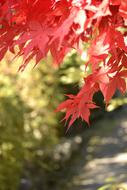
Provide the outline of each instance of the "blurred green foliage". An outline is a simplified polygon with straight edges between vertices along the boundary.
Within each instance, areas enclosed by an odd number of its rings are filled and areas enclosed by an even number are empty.
[[[8,55],[1,64],[0,69],[0,190],[17,190],[19,186],[22,177],[32,178],[33,183],[35,183],[34,190],[36,190],[36,185],[39,174],[41,177],[41,184],[47,183],[47,178],[51,182],[53,178],[53,171],[59,169],[58,165],[53,163],[50,156],[48,154],[53,147],[60,142],[61,137],[65,136],[65,129],[60,121],[63,115],[55,112],[57,105],[65,99],[64,94],[76,94],[83,83],[82,79],[85,75],[84,59],[82,60],[77,56],[75,52],[73,52],[66,57],[64,65],[61,65],[59,69],[51,65],[51,59],[49,57],[45,64],[43,61],[37,68],[33,69],[33,63],[30,64],[23,73],[18,73],[17,70],[22,60],[18,60],[13,63],[9,63],[12,55]],[[99,105],[103,104],[103,99],[102,95],[97,96],[96,100]]]
[[[39,68],[33,69],[29,69],[23,73],[17,73],[17,70],[8,64],[9,57],[1,63],[0,72],[0,190],[14,190],[18,189],[19,183],[22,176],[25,163],[31,163],[35,158],[37,154],[41,154],[41,151],[37,151],[40,149],[44,150],[58,143],[60,136],[63,130],[58,121],[59,115],[55,113],[55,109],[59,102],[62,101],[63,97],[57,76],[58,70],[54,68],[51,69],[51,65],[46,64],[42,63]]]
[[[64,94],[69,93],[77,92],[78,88],[82,81],[80,80],[82,76],[83,72],[80,66],[79,59],[75,53],[70,54],[65,61],[65,65],[62,65],[60,69],[51,66],[51,61],[49,57],[46,63],[41,63],[38,68],[32,69],[33,63],[22,73],[18,73],[17,69],[21,61],[22,60],[18,60],[10,64],[11,55],[7,55],[6,59],[1,63],[0,72],[0,190],[17,190],[21,179],[25,175],[29,175],[26,177],[31,177],[28,172],[24,171],[27,169],[32,170],[32,177],[36,178],[36,173],[34,174],[35,171],[38,167],[38,175],[46,175],[47,170],[49,172],[57,166],[53,164],[47,154],[50,149],[60,141],[61,136],[64,136],[65,132],[65,129],[60,122],[61,114],[56,113],[55,110],[57,106],[64,98]],[[72,84],[76,84],[73,89]],[[32,168],[37,167],[36,169]]]

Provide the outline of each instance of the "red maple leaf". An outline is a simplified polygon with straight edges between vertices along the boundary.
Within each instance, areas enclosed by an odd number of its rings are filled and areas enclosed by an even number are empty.
[[[100,84],[100,88],[104,96],[106,103],[110,102],[109,101],[115,93],[116,89],[118,89],[124,94],[126,90],[126,86],[125,77],[127,77],[127,70],[126,70],[119,72],[114,75],[116,76],[110,77],[109,83],[105,84],[104,83]]]
[[[80,117],[88,122],[90,114],[90,109],[94,109],[96,106],[92,101],[94,93],[99,90],[101,90],[107,103],[118,88],[123,94],[126,89],[126,85],[125,80],[127,77],[127,33],[125,29],[127,28],[127,0],[103,0],[105,1],[97,0],[48,0],[44,1],[40,0],[1,0],[0,5],[0,60],[2,59],[8,50],[14,53],[15,46],[19,45],[19,52],[17,52],[16,56],[24,56],[24,62],[19,69],[24,70],[24,69],[31,59],[35,58],[35,65],[39,63],[39,61],[45,57],[50,50],[55,64],[60,64],[69,51],[74,48],[79,52],[84,51],[81,48],[80,44],[89,43],[88,53],[89,55],[89,60],[86,65],[86,68],[90,63],[92,66],[92,73],[84,79],[84,84],[79,93],[74,96],[69,96],[70,99],[67,100],[58,107],[58,110],[66,109],[66,113],[65,120],[70,119],[69,127],[78,117]]]

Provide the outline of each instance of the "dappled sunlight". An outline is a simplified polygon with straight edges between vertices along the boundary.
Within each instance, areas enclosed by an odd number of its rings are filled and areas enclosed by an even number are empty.
[[[118,164],[123,165],[127,163],[127,153],[119,153],[119,154],[113,157],[107,157],[98,159],[94,159],[94,161],[89,162],[89,165],[88,163],[87,168],[96,169],[97,168],[98,170],[100,166],[101,167],[102,165],[102,167],[106,164]]]
[[[79,170],[73,177],[72,182],[68,184],[68,189],[71,190],[73,189],[76,190],[126,190],[127,186],[127,126],[126,109],[123,111],[119,112],[116,114],[117,118],[115,118],[115,124],[112,119],[108,120],[109,121],[102,120],[99,124],[103,129],[103,135],[100,130],[92,136],[89,140],[87,147],[84,147],[84,154],[86,154],[84,162],[82,159],[82,165]],[[112,130],[108,132],[106,129],[108,126],[108,130],[110,126],[112,126]]]

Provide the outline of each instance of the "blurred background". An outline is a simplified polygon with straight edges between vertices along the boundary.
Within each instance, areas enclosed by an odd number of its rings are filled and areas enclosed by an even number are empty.
[[[17,72],[22,59],[12,60],[12,54],[7,54],[5,58],[1,63],[0,68],[0,190],[57,190],[74,189],[78,190],[97,189],[98,186],[79,186],[75,184],[75,177],[78,173],[82,174],[81,169],[89,162],[93,160],[97,153],[100,157],[103,152],[109,154],[107,150],[114,141],[112,138],[105,151],[102,147],[100,152],[98,152],[98,145],[103,144],[102,141],[104,135],[108,136],[113,134],[114,127],[118,124],[117,120],[124,114],[119,115],[122,109],[125,113],[126,107],[127,99],[116,92],[115,99],[112,100],[106,111],[102,95],[100,92],[94,95],[94,100],[101,108],[94,111],[91,116],[91,127],[89,128],[86,123],[80,120],[76,121],[66,134],[66,126],[61,121],[65,113],[56,113],[55,110],[59,104],[66,98],[64,94],[76,94],[82,85],[82,78],[85,76],[84,71],[84,63],[87,58],[85,54],[80,58],[73,50],[66,58],[59,69],[52,65],[52,61],[50,56],[33,69],[34,62],[30,63],[24,72]],[[120,142],[115,144],[117,152],[122,151],[119,147]],[[104,179],[98,179],[99,186],[104,185]],[[113,188],[109,185],[112,180],[108,180],[108,186],[103,188]],[[107,176],[109,177],[104,176],[104,178],[110,178],[116,176],[113,174]],[[122,144],[125,152],[126,142],[125,144],[126,138]],[[126,137],[123,134],[121,138]],[[92,181],[90,185],[95,184]],[[126,125],[124,125],[124,132]],[[114,177],[113,179],[113,186],[114,184]]]

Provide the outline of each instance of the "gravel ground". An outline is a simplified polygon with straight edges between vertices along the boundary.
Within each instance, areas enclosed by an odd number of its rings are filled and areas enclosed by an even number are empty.
[[[122,183],[127,184],[127,109],[126,107],[112,114],[109,114],[108,118],[106,118],[96,124],[97,125],[96,130],[94,134],[90,139],[87,146],[85,142],[77,156],[71,164],[71,168],[67,171],[69,177],[66,183],[65,188],[67,190],[96,190],[100,187],[106,184],[107,185],[114,183]],[[126,188],[115,188],[118,190],[123,190]],[[84,137],[85,139],[85,134]]]

